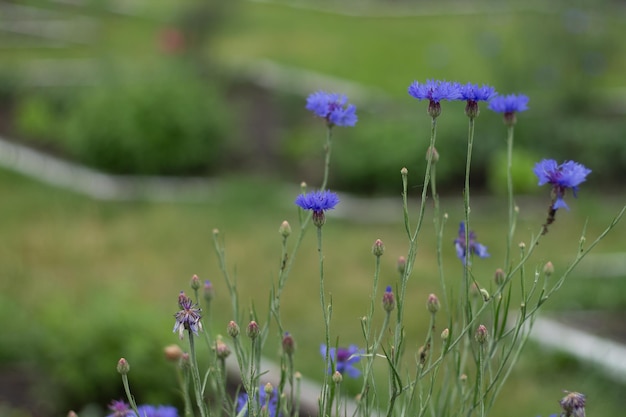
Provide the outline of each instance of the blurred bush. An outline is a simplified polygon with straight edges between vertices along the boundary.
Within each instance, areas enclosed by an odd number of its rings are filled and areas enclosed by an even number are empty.
[[[64,139],[64,144],[70,154],[90,165],[108,172],[128,174],[190,174],[215,172],[223,153],[226,137],[232,127],[229,121],[230,116],[217,89],[196,78],[159,80],[152,83],[127,84],[96,87],[84,92],[68,110],[67,119],[67,133]]]

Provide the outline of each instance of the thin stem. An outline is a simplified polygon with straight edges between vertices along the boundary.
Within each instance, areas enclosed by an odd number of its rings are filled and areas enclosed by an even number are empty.
[[[515,209],[513,184],[512,173],[513,146],[514,136],[514,126],[510,125],[508,128],[507,141],[507,181],[508,203],[508,233],[504,267],[507,271],[509,267],[511,248],[512,250],[512,242],[515,229],[514,209]]]
[[[191,370],[195,393],[196,403],[202,417],[206,417],[208,416],[206,405],[203,400],[202,385],[199,373],[197,361],[196,356],[195,346],[193,333],[191,329],[188,329],[188,336],[190,348],[190,360]]]
[[[140,416],[135,400],[131,393],[127,374],[122,374],[122,378],[123,384],[127,398],[131,407],[137,416]]]

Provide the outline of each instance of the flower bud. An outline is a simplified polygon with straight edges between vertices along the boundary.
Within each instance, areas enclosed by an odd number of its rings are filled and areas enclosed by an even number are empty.
[[[387,286],[385,293],[384,292],[382,300],[383,308],[384,310],[389,313],[395,309],[396,302],[395,297],[392,291],[392,287],[391,286]]]
[[[227,334],[233,338],[239,337],[238,336],[240,332],[240,329],[236,322],[232,321],[230,321],[227,326]]]
[[[476,341],[480,344],[484,344],[488,337],[488,333],[487,329],[483,324],[479,325],[476,331],[475,336]]]
[[[231,351],[229,347],[224,342],[221,336],[217,336],[215,345],[215,349],[216,355],[218,359],[225,359],[230,355]]]
[[[285,238],[287,238],[291,233],[291,228],[289,223],[286,220],[282,222],[279,228],[279,234]]]
[[[194,274],[191,279],[191,281],[190,285],[193,291],[200,289],[200,281],[197,275]]]
[[[548,261],[545,265],[543,269],[543,272],[546,277],[550,277],[554,272],[554,267],[552,263],[553,262]]]
[[[427,305],[428,311],[429,311],[434,314],[438,312],[440,307],[440,304],[438,299],[436,295],[431,293],[428,297]]]
[[[205,280],[204,282],[203,291],[203,296],[206,302],[209,304],[214,297],[214,289],[211,282],[209,280]]]
[[[246,331],[247,336],[253,340],[257,338],[260,332],[259,326],[258,325],[255,321],[251,321],[248,325]]]
[[[487,290],[482,288],[480,289],[480,293],[482,297],[484,302],[485,302],[489,301],[490,297],[490,296]]]
[[[397,265],[397,271],[402,275],[403,275],[406,269],[406,261],[405,257],[401,256],[398,258]]]
[[[171,344],[173,345],[169,345],[164,348],[164,352],[166,359],[173,362],[177,361],[182,357],[183,353],[182,349],[177,345],[175,344]]]
[[[407,176],[408,174],[408,169],[405,167],[404,166],[401,170],[401,175],[403,176]]]
[[[374,242],[372,249],[372,253],[377,257],[379,257],[383,255],[385,248],[383,243],[382,240],[378,239]]]
[[[441,335],[441,339],[445,341],[446,340],[449,338],[449,330],[450,329],[446,328],[442,331]]]
[[[128,374],[129,370],[130,369],[129,364],[125,358],[120,358],[117,364],[117,372],[121,374],[121,375],[125,375]]]
[[[461,374],[459,378],[461,383],[466,383],[468,378],[466,374],[462,373],[464,374]]]
[[[306,194],[307,184],[307,183],[303,181],[303,182],[300,183],[300,187],[301,191],[302,194]]]
[[[520,245],[518,245],[521,250],[524,250],[526,247],[525,241],[524,243],[523,241],[518,244]]]
[[[267,382],[264,387],[264,391],[266,395],[266,398],[271,398],[272,392],[273,394],[274,389],[271,383]]]
[[[437,163],[439,160],[439,155],[437,149],[434,147],[429,146],[429,147],[426,152],[426,158],[424,158],[428,161],[431,157],[432,159],[432,163]]]
[[[501,268],[497,268],[494,275],[494,280],[497,286],[498,285],[502,285],[506,277],[505,273],[504,272]]]
[[[342,382],[343,378],[342,374],[338,371],[335,371],[332,376],[332,380],[337,384],[339,384]]]
[[[67,417],[78,417],[78,416],[75,411],[71,410],[70,410],[67,415]]]
[[[289,332],[285,332],[285,333],[282,340],[282,344],[283,352],[288,355],[292,355],[295,351],[295,342],[293,338]]]

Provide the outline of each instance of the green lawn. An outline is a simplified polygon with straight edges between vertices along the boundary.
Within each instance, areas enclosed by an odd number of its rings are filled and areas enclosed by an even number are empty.
[[[225,239],[229,268],[238,278],[242,308],[254,305],[262,315],[266,310],[267,290],[277,274],[280,240],[277,230],[282,219],[297,225],[296,211],[292,205],[293,194],[272,181],[228,178],[208,194],[205,203],[98,202],[44,186],[4,171],[0,175],[0,191],[5,197],[0,207],[3,235],[0,251],[1,279],[0,292],[5,298],[2,321],[15,337],[0,343],[0,357],[18,359],[38,351],[37,343],[53,344],[48,350],[50,358],[28,359],[53,372],[61,372],[59,387],[76,378],[76,351],[86,360],[92,360],[116,382],[114,365],[118,356],[126,356],[133,365],[133,376],[141,380],[145,368],[160,366],[142,361],[143,347],[132,337],[119,341],[119,337],[130,334],[151,342],[149,350],[157,355],[162,344],[178,342],[171,330],[178,291],[187,288],[192,273],[213,281],[217,295],[213,306],[214,328],[219,332],[232,317],[224,283],[219,273],[211,242],[212,229],[219,228]],[[362,342],[358,319],[367,312],[373,271],[372,242],[381,237],[386,245],[380,286],[396,283],[395,263],[398,256],[406,253],[406,240],[401,222],[364,224],[330,217],[324,229],[325,244],[326,289],[333,295],[334,309],[331,333],[343,344]],[[616,413],[621,402],[616,385],[605,382],[586,365],[531,348],[511,378],[493,415],[523,416],[552,413],[563,389],[584,391],[591,398],[589,412],[600,416]],[[317,258],[313,233],[308,233],[283,296],[282,310],[285,327],[292,332],[298,344],[296,367],[309,378],[321,378],[318,348],[323,334],[322,320],[318,295]],[[552,259],[558,273],[575,252],[582,224],[588,216],[589,241],[606,225],[624,198],[593,197],[587,189],[581,199],[571,202],[572,211],[559,213],[556,222],[530,263],[530,269]],[[429,292],[438,292],[433,241],[428,217],[414,273],[408,289],[410,302],[406,311],[407,351],[410,355],[424,337],[427,315],[424,303]],[[481,242],[489,246],[492,258],[476,261],[474,270],[479,282],[487,287],[502,259],[503,206],[500,202],[477,197],[473,206],[473,226]],[[452,287],[462,270],[451,243],[463,210],[458,197],[448,197],[441,203],[450,216],[450,224],[444,236],[445,271]],[[520,223],[515,241],[526,240],[544,219],[543,201],[520,199]],[[599,253],[621,251],[620,238],[626,227],[623,223],[597,248]],[[80,329],[95,337],[106,331],[107,343],[101,346],[72,331]],[[560,300],[576,293],[569,282],[557,296]],[[264,354],[276,360],[277,344],[270,342]],[[70,349],[60,340],[77,339]],[[137,395],[150,399],[150,392],[144,388]]]

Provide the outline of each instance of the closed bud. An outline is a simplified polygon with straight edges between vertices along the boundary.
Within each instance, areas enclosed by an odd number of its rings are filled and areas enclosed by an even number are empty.
[[[267,382],[264,387],[264,391],[266,395],[266,398],[271,398],[272,392],[273,394],[274,389],[271,383]]]
[[[179,360],[182,357],[183,353],[182,349],[177,345],[175,344],[171,344],[173,345],[169,345],[164,348],[164,353],[167,360],[175,362]]]
[[[285,238],[287,238],[291,233],[291,228],[289,223],[286,220],[282,222],[279,228],[279,234]]]
[[[464,374],[461,374],[459,378],[461,383],[466,383],[468,378],[466,374],[462,373]]]
[[[231,353],[231,351],[227,344],[223,341],[222,337],[218,335],[216,339],[215,348],[215,352],[218,359],[226,359]]]
[[[438,312],[440,307],[440,304],[438,299],[436,295],[431,293],[428,297],[427,305],[428,311],[429,311],[434,314]]]
[[[253,340],[257,338],[260,332],[259,326],[258,325],[255,321],[251,321],[248,325],[246,331],[247,336]]]
[[[543,272],[546,277],[550,277],[554,272],[554,267],[552,263],[553,262],[548,261],[545,265],[543,269]]]
[[[504,272],[501,268],[497,268],[494,275],[494,280],[497,286],[498,285],[502,285],[502,284],[504,281],[506,276]]]
[[[483,324],[479,325],[476,331],[475,336],[476,341],[480,344],[484,344],[488,337],[488,333],[487,329]]]
[[[427,161],[432,158],[432,163],[437,163],[439,160],[439,155],[437,150],[435,147],[429,146],[429,147],[426,152],[426,158],[425,158]]]
[[[487,290],[485,289],[480,289],[480,293],[482,297],[484,302],[485,302],[489,301],[490,297],[490,296]]]
[[[401,170],[401,175],[403,176],[407,176],[408,174],[408,169],[405,167],[404,166]]]
[[[397,265],[397,270],[402,276],[405,272],[406,268],[406,261],[405,257],[401,256],[398,258]]]
[[[121,375],[125,375],[128,374],[129,370],[130,369],[129,364],[125,358],[120,358],[117,364],[117,372],[121,374]]]
[[[301,191],[302,194],[306,194],[307,184],[307,183],[303,181],[303,182],[300,183],[300,187]]]
[[[335,371],[332,376],[332,380],[337,384],[339,384],[342,382],[343,378],[342,374],[338,371]]]
[[[385,248],[383,243],[381,239],[377,239],[374,243],[372,247],[372,253],[377,257],[379,257],[383,255]]]
[[[292,355],[295,351],[295,342],[293,338],[289,332],[285,332],[285,333],[282,340],[282,344],[283,352],[288,355]]]
[[[232,337],[234,338],[238,337],[239,333],[240,333],[240,329],[236,322],[232,321],[230,321],[227,326],[227,334]]]
[[[392,291],[392,287],[391,286],[387,286],[386,290],[383,296],[382,302],[384,310],[389,313],[395,309],[396,303],[395,297]]]
[[[525,242],[520,242],[519,245],[518,245],[521,250],[523,250],[527,247],[526,246]]]
[[[72,410],[68,412],[67,417],[78,417],[78,415]]]
[[[197,275],[194,274],[191,279],[190,287],[191,285],[191,287],[194,291],[199,289],[200,287],[200,281]]]
[[[450,329],[446,328],[442,331],[441,335],[441,339],[445,341],[446,340],[449,338],[449,330]]]
[[[214,297],[214,289],[211,282],[209,280],[205,280],[204,282],[203,291],[203,296],[206,302],[209,304]]]

